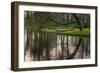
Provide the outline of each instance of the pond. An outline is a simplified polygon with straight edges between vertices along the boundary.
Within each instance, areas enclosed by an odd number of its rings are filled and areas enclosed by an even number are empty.
[[[41,32],[33,32],[30,43],[30,47],[29,48],[25,48],[25,53],[24,58],[25,62],[30,61],[40,61],[55,60],[64,60],[79,59],[86,59],[90,58],[90,37],[86,37],[72,36],[60,34],[51,33]],[[25,33],[25,45],[27,40],[26,38],[27,38],[26,34]]]

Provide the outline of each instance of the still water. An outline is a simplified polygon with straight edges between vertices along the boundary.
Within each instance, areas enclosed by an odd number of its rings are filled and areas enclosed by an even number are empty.
[[[48,33],[40,32],[42,33],[37,32],[35,33],[33,32],[31,40],[30,48],[26,48],[25,51],[24,59],[26,62],[29,61],[40,61],[55,60],[62,60],[77,59],[86,59],[90,58],[90,37],[85,37],[73,36],[58,34],[52,33]],[[25,35],[25,45],[27,40],[26,38],[27,38]]]

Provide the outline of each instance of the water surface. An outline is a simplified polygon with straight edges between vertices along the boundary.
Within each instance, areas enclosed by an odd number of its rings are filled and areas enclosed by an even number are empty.
[[[58,34],[52,33],[37,32],[33,32],[32,37],[30,43],[31,41],[31,45],[30,48],[25,48],[25,53],[24,58],[25,56],[25,61],[40,61],[55,60],[62,60],[77,59],[86,59],[90,58],[90,39],[89,37],[85,37],[73,36]],[[25,45],[26,43],[27,38],[25,33],[25,35]]]

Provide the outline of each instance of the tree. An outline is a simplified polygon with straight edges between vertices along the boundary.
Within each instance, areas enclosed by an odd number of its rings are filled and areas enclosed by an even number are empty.
[[[79,25],[80,31],[84,30],[83,29],[82,25],[82,21],[79,15],[79,14],[72,13],[72,15],[77,21]]]

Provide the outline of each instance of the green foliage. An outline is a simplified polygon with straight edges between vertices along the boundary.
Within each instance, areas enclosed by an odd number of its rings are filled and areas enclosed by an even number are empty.
[[[62,13],[46,12],[37,12],[29,11],[25,11],[24,21],[25,23],[25,30],[29,33],[33,32],[34,31],[39,31],[41,30],[47,32],[51,32],[58,33],[63,34],[61,33],[65,34],[70,35],[87,36],[90,36],[90,28],[89,30],[90,26],[90,15],[88,14],[76,14],[66,13]],[[67,29],[72,28],[75,30],[60,32],[58,32],[55,30],[60,28],[61,29]],[[81,31],[79,30],[80,28],[84,30]]]
[[[73,29],[74,30],[67,31],[67,30],[62,32],[58,31],[60,32],[56,31],[56,29],[44,28],[40,30],[44,31],[42,32],[47,32],[60,34],[68,35],[81,36],[89,37],[90,35],[90,29],[83,29],[83,31],[81,31],[77,28]]]

